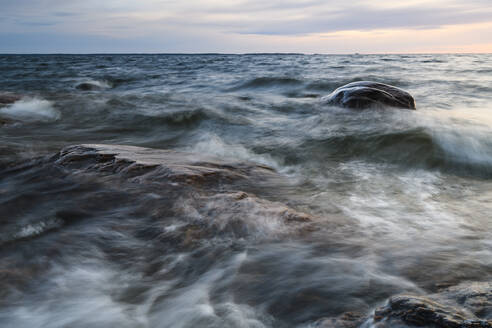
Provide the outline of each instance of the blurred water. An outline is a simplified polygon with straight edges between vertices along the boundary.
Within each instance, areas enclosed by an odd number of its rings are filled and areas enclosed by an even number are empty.
[[[492,140],[492,55],[113,55],[13,56],[0,56],[0,91],[21,95],[23,99],[0,109],[0,174],[0,322],[3,327],[308,327],[320,318],[337,316],[346,311],[369,313],[390,296],[405,291],[425,293],[444,285],[470,280],[490,280],[492,273]],[[230,208],[227,198],[211,195],[202,208],[192,196],[171,197],[165,191],[112,179],[68,173],[45,158],[66,146],[81,143],[123,144],[185,151],[268,165],[287,178],[286,185],[256,192],[275,204],[284,204],[314,216],[313,228],[294,234],[261,204],[244,202],[237,208]],[[415,97],[418,111],[384,110],[359,112],[323,105],[319,99],[341,85],[358,80],[371,80],[391,84],[409,91]],[[178,231],[191,220],[203,222],[212,233],[202,236],[199,243],[184,247],[176,243]],[[234,219],[232,228],[223,222]]]

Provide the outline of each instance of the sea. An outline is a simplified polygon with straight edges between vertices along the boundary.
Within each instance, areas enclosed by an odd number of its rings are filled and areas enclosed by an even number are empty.
[[[0,326],[5,328],[152,327],[317,327],[322,320],[356,312],[369,316],[392,296],[404,293],[423,295],[467,281],[492,281],[492,54],[350,55],[290,54],[194,54],[102,55],[0,55],[0,91],[20,98],[0,108]],[[215,163],[242,163],[268,169],[281,183],[253,180],[248,188],[217,181],[219,187],[195,186],[179,189],[179,181],[168,182],[165,175],[141,180],[117,170],[68,165],[59,161],[71,146],[82,144],[124,145],[171,151],[193,158],[211,157]],[[341,86],[354,81],[376,81],[405,89],[415,98],[417,110],[386,108],[354,110],[325,104],[322,98]],[[282,219],[286,210],[307,215],[309,223],[292,223]],[[223,196],[225,192],[246,192],[236,197]]]

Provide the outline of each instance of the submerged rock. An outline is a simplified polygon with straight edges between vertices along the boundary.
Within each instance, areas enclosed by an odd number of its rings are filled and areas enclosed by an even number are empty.
[[[455,328],[464,327],[474,327],[466,325],[467,322],[474,322],[479,320],[470,313],[461,309],[436,302],[429,298],[425,297],[406,295],[399,295],[391,298],[386,306],[376,310],[374,317],[375,321],[380,321],[383,319],[398,319],[408,324],[419,326],[430,326]]]
[[[390,298],[386,305],[376,310],[374,315],[375,327],[382,327],[380,328],[399,326],[403,325],[448,328],[492,328],[491,302],[492,298],[492,285],[487,282],[481,283],[474,282],[470,283],[465,283],[443,290],[438,293],[426,296],[398,295]]]
[[[312,217],[307,214],[297,211],[279,202],[265,199],[269,189],[277,193],[285,182],[282,176],[269,167],[249,162],[219,159],[201,154],[118,145],[78,145],[65,148],[49,160],[79,176],[86,174],[101,176],[112,185],[123,184],[125,189],[140,190],[139,193],[151,193],[156,197],[155,208],[152,212],[156,221],[173,220],[173,229],[156,230],[150,234],[176,247],[193,247],[203,242],[208,242],[217,238],[232,240],[238,240],[246,238],[269,238],[292,233],[304,233],[309,230]]]
[[[0,126],[13,123],[13,121],[7,118],[1,118],[0,116]]]
[[[0,108],[14,103],[22,98],[20,95],[10,93],[0,92]],[[10,118],[6,117],[0,117],[0,126],[13,123],[16,122]],[[1,111],[0,114],[2,114]]]
[[[184,184],[196,187],[212,187],[212,185],[231,184],[240,181],[244,184],[248,179],[256,183],[282,179],[274,170],[266,166],[247,162],[221,160],[207,155],[167,150],[155,149],[132,146],[91,144],[69,146],[56,155],[56,163],[77,168],[84,168],[90,171],[104,173],[110,173],[121,177],[137,179],[141,182],[159,182]]]
[[[456,301],[456,303],[470,311],[478,317],[492,320],[492,282],[467,282],[444,289],[440,294],[442,298]]]
[[[361,326],[367,319],[367,317],[360,313],[356,312],[347,312],[337,317],[331,318],[324,318],[314,323],[314,327],[319,328],[357,328]]]
[[[92,91],[106,89],[111,87],[107,82],[101,81],[90,81],[88,82],[82,82],[75,85],[75,88],[79,90],[86,91]]]
[[[85,82],[83,83],[77,84],[75,87],[76,89],[84,91],[88,91],[97,90],[101,89],[98,85],[90,83]]]
[[[21,99],[22,97],[19,95],[14,94],[10,93],[4,93],[0,92],[0,106],[4,106],[10,104],[11,104]]]
[[[366,81],[360,81],[358,82],[353,82],[338,88],[329,95],[322,98],[322,100],[328,104],[347,108],[362,109],[374,107],[392,107],[416,110],[414,98],[407,92],[399,88],[381,83]]]

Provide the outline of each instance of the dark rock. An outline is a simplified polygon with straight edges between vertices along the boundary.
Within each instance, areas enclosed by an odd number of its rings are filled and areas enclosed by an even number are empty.
[[[4,93],[0,92],[0,106],[4,106],[15,102],[21,99],[22,97],[19,95],[14,94],[10,93]]]
[[[477,316],[485,319],[492,320],[492,282],[466,282],[443,290],[440,294],[442,298],[453,300],[460,305],[472,312]]]
[[[279,202],[275,202],[258,196],[265,195],[264,190],[273,190],[277,193],[284,182],[283,178],[272,169],[265,166],[249,162],[232,160],[224,160],[205,155],[175,151],[116,145],[78,145],[65,148],[49,160],[58,166],[72,172],[104,176],[106,181],[111,181],[111,185],[118,183],[134,184],[138,188],[160,194],[165,211],[155,215],[159,218],[166,217],[179,218],[179,223],[174,230],[161,233],[153,237],[171,241],[173,246],[186,247],[193,247],[202,242],[216,238],[235,240],[251,236],[255,238],[272,237],[288,234],[302,234],[310,230],[313,219],[307,214],[299,212]]]
[[[353,82],[338,88],[329,95],[322,98],[327,104],[349,108],[358,109],[364,109],[374,107],[392,107],[416,110],[414,98],[407,92],[396,87],[380,83],[368,81],[360,81],[358,82]]]
[[[91,91],[104,89],[105,88],[101,85],[97,83],[85,82],[81,83],[80,83],[75,86],[76,89],[84,91]]]
[[[57,164],[74,167],[78,169],[83,168],[101,173],[107,173],[127,178],[135,178],[142,182],[172,182],[196,187],[200,187],[221,184],[231,184],[238,181],[244,183],[248,180],[254,180],[256,184],[265,181],[277,180],[282,178],[269,167],[249,162],[231,160],[227,161],[200,154],[181,152],[177,151],[118,145],[97,145],[93,144],[71,146],[64,149],[58,154],[56,160]]]
[[[374,318],[377,327],[391,327],[403,324],[407,325],[446,328],[492,328],[491,311],[492,290],[491,283],[467,282],[459,285],[448,288],[440,292],[426,296],[399,295],[391,298],[385,306],[380,308],[375,311]]]
[[[462,327],[466,320],[473,320],[478,319],[471,314],[454,307],[444,305],[434,301],[429,298],[416,296],[404,295],[399,295],[391,298],[386,306],[376,310],[374,317],[375,321],[379,321],[384,318],[396,319],[400,319],[408,324],[419,326],[426,326],[433,325],[439,327],[444,327],[457,328]]]
[[[356,312],[346,312],[339,316],[334,318],[325,318],[317,321],[314,325],[314,327],[319,328],[357,328],[361,326],[367,319],[367,317],[360,313]]]
[[[13,123],[13,121],[7,118],[4,118],[0,117],[0,126]]]
[[[87,91],[96,90],[101,89],[98,86],[90,83],[80,83],[75,86],[75,88],[80,90]]]

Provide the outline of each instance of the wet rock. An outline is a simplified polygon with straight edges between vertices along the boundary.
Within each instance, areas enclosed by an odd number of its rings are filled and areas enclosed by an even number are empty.
[[[76,89],[84,91],[89,91],[98,90],[102,89],[99,85],[91,83],[85,82],[84,83],[80,83],[75,86]]]
[[[477,327],[492,328],[491,307],[492,291],[490,283],[467,282],[444,290],[438,293],[425,296],[399,295],[391,298],[385,306],[376,310],[374,316],[375,326],[381,328],[406,325],[417,326],[451,328],[473,328]]]
[[[329,95],[322,98],[324,102],[330,105],[338,106],[355,109],[364,109],[374,107],[392,107],[416,110],[414,98],[407,92],[399,88],[381,83],[366,81],[360,81],[358,82],[353,82],[338,88]]]
[[[56,163],[68,167],[81,168],[102,173],[108,173],[127,178],[133,178],[142,182],[150,182],[155,181],[170,182],[198,187],[207,187],[233,183],[239,181],[243,182],[250,180],[261,185],[262,181],[277,181],[282,178],[269,167],[248,162],[230,161],[225,161],[207,155],[131,146],[94,144],[92,145],[79,145],[67,147],[55,156]]]
[[[86,173],[101,176],[113,186],[117,183],[125,184],[122,188],[137,189],[130,184],[137,185],[141,193],[151,192],[159,197],[154,212],[156,221],[166,218],[174,221],[172,229],[165,229],[161,232],[149,231],[149,238],[158,238],[175,246],[193,247],[202,242],[207,242],[216,238],[232,240],[252,238],[268,238],[293,233],[303,233],[310,230],[311,216],[297,211],[281,203],[260,197],[268,194],[263,190],[274,190],[277,194],[285,180],[271,168],[253,163],[233,160],[223,160],[201,154],[118,145],[77,145],[66,148],[48,160],[78,176]]]
[[[20,95],[9,93],[4,92],[0,92],[0,108],[6,106],[15,102],[21,99],[22,98]],[[0,117],[0,126],[14,123],[15,121],[10,118],[6,117]]]
[[[111,88],[111,86],[108,82],[104,81],[89,81],[85,82],[82,82],[75,85],[75,88],[79,90],[86,91],[94,91],[106,89]]]
[[[433,325],[439,327],[461,327],[468,320],[473,320],[477,319],[470,313],[465,312],[455,307],[447,306],[434,301],[428,298],[424,297],[405,295],[399,295],[391,298],[385,307],[376,310],[374,318],[377,322],[384,318],[395,319],[399,319],[408,324],[419,326],[426,326]]]
[[[444,289],[440,294],[442,298],[455,301],[456,303],[470,311],[481,318],[492,320],[492,282],[464,282],[464,283]]]
[[[314,327],[319,328],[358,328],[367,320],[366,316],[360,313],[356,312],[346,312],[339,316],[334,318],[325,318],[318,321],[314,324]]]
[[[10,93],[6,93],[0,92],[0,106],[4,106],[10,104],[11,104],[21,99],[22,97],[19,95],[14,94]]]
[[[13,123],[14,121],[11,120],[7,118],[4,118],[0,117],[0,126]]]
[[[190,199],[182,199],[176,204],[175,211],[180,217],[189,218],[192,223],[201,225],[202,232],[207,231],[208,239],[217,236],[228,236],[235,239],[254,235],[257,238],[263,236],[268,237],[290,233],[293,226],[297,232],[303,223],[308,223],[312,221],[312,217],[308,214],[296,211],[279,202],[275,202],[260,198],[254,195],[239,191],[241,192],[221,193],[210,196],[197,197]],[[194,229],[193,234],[197,233]]]

